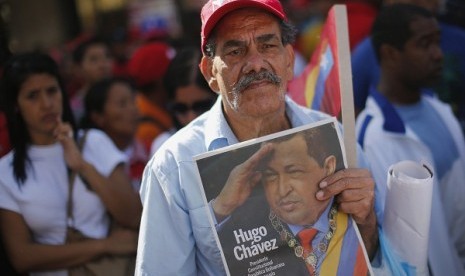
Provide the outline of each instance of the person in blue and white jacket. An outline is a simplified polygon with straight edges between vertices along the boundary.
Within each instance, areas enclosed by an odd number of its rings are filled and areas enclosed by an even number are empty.
[[[448,275],[465,275],[465,202],[463,198],[465,191],[465,141],[458,122],[448,105],[441,102],[424,88],[431,84],[441,76],[443,56],[440,46],[440,33],[437,21],[431,13],[419,7],[405,4],[398,4],[385,7],[376,20],[372,29],[373,45],[381,67],[381,77],[378,86],[372,89],[365,108],[359,116],[356,124],[358,139],[371,166],[371,171],[377,183],[375,205],[381,219],[384,206],[385,196],[388,170],[391,165],[403,160],[410,160],[427,163],[433,166],[436,184],[434,185],[428,254],[428,264],[431,275],[442,275],[446,270]]]

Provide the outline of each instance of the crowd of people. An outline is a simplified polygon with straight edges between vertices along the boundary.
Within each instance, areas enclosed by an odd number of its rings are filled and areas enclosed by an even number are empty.
[[[77,38],[69,54],[73,65],[71,74],[64,60],[44,52],[11,53],[0,66],[0,216],[1,255],[0,274],[67,275],[69,270],[112,255],[132,259],[128,275],[224,275],[225,270],[209,215],[214,215],[216,226],[228,218],[258,182],[267,183],[266,174],[257,176],[255,166],[243,166],[232,172],[222,192],[213,200],[205,204],[198,181],[194,156],[210,151],[326,119],[329,115],[297,105],[286,93],[287,83],[303,71],[316,45],[325,15],[333,4],[343,3],[347,5],[359,158],[358,168],[333,169],[311,184],[312,200],[329,210],[334,200],[340,213],[349,214],[357,225],[368,256],[375,267],[383,264],[379,240],[389,166],[403,160],[426,161],[432,165],[435,177],[428,257],[428,267],[430,275],[441,275],[444,270],[453,275],[465,275],[465,202],[461,199],[465,192],[465,137],[465,50],[458,41],[465,41],[465,28],[441,20],[441,0],[312,0],[232,0],[206,2],[199,14],[201,45],[179,44],[167,36],[151,37],[142,43],[127,48],[126,57],[116,62],[109,42],[97,34]],[[293,186],[273,181],[275,191],[289,189],[277,201],[306,196]],[[76,242],[68,240],[69,228],[77,230],[86,237]],[[282,164],[276,157],[267,166],[277,171]],[[284,153],[298,155],[298,150],[291,152],[289,147],[280,146]],[[284,208],[290,217],[300,208]],[[317,235],[310,243],[316,246],[323,235]],[[310,275],[319,274],[319,267],[314,267]],[[269,208],[279,210],[284,207],[278,205]],[[310,154],[307,160],[317,160]]]

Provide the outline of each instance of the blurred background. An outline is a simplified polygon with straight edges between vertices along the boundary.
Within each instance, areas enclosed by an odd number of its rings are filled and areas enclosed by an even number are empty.
[[[120,42],[145,36],[167,33],[172,37],[191,40],[195,43],[198,39],[200,27],[199,12],[205,0],[39,0],[0,0],[2,46],[9,48],[12,53],[33,50],[41,50],[45,51],[56,50],[85,34],[92,33],[98,33],[107,37],[112,40]]]
[[[57,58],[76,44],[87,34],[94,34],[105,35],[114,46],[114,52],[122,51],[124,46],[137,44],[137,40],[148,40],[162,36],[167,36],[183,44],[192,44],[199,45],[200,20],[199,15],[200,9],[207,0],[39,0],[0,0],[0,55],[4,56],[6,48],[12,53],[34,50],[49,52]],[[283,0],[282,2],[291,17],[297,25],[337,2],[368,2],[378,10],[383,0],[348,0],[344,1],[324,0]],[[443,20],[456,25],[465,26],[465,0],[442,0],[442,6],[440,14]]]

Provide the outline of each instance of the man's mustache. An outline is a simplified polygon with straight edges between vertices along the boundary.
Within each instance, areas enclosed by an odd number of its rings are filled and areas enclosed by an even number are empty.
[[[281,78],[274,73],[269,71],[262,71],[258,72],[254,72],[246,75],[240,78],[238,82],[234,85],[233,89],[233,93],[237,93],[240,92],[244,90],[255,81],[266,80],[267,80],[273,84],[278,85],[281,83]]]

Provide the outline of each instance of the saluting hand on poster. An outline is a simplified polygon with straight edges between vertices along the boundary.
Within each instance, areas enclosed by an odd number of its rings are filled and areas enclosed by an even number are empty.
[[[260,182],[262,175],[262,173],[257,169],[261,160],[273,150],[273,144],[265,144],[245,162],[235,167],[231,172],[225,185],[220,193],[213,202],[212,205],[217,221],[220,222],[232,213],[235,209],[239,207],[247,200],[256,184]]]

